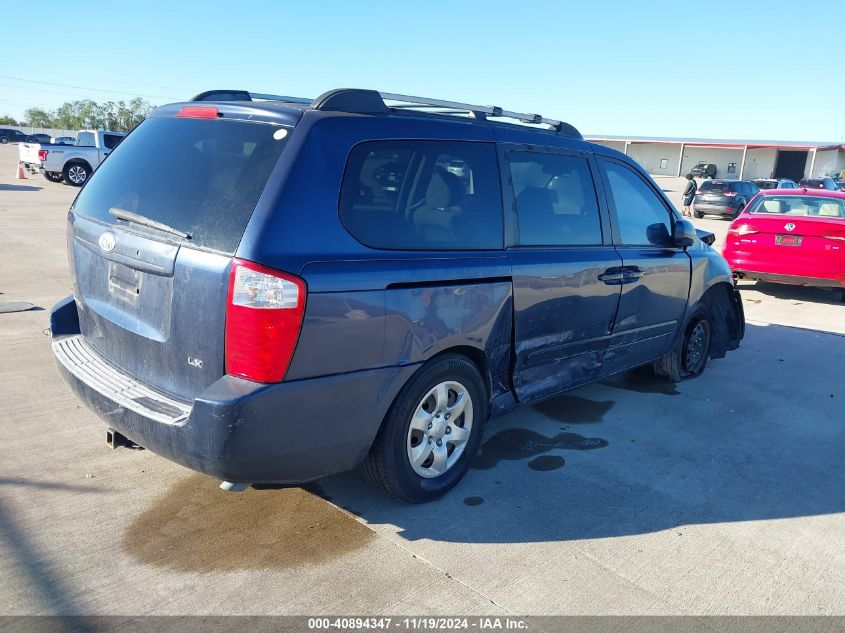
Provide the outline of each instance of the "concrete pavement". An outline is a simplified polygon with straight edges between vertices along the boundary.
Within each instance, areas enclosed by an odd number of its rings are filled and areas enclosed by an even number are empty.
[[[0,614],[488,614],[845,614],[845,487],[843,414],[845,354],[845,305],[832,302],[826,291],[749,287],[742,292],[750,322],[743,348],[710,365],[703,377],[674,386],[640,369],[491,423],[476,467],[459,487],[439,502],[412,507],[393,502],[349,472],[301,489],[251,490],[239,495],[220,492],[216,483],[145,451],[107,449],[104,426],[77,402],[55,372],[47,335],[49,305],[70,292],[65,253],[64,216],[76,190],[38,178],[14,181],[15,146],[1,146],[0,163],[0,302],[27,301],[45,309],[0,316]],[[680,195],[680,179],[658,179],[676,200]],[[727,221],[695,220],[723,237]]]

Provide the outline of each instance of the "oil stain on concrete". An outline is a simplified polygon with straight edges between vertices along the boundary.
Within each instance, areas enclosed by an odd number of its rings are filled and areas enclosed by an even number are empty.
[[[548,437],[529,429],[511,428],[497,433],[485,441],[473,463],[472,468],[480,470],[487,470],[495,467],[503,460],[520,460],[540,455],[556,449],[575,450],[590,450],[604,447],[609,444],[606,440],[599,438],[588,438],[576,433],[564,432]]]
[[[485,500],[481,497],[475,496],[471,496],[463,499],[463,503],[468,506],[476,506],[481,505]]]
[[[558,422],[575,424],[600,422],[615,404],[615,401],[596,401],[571,395],[564,395],[545,401],[533,406],[533,409]]]
[[[677,389],[675,383],[664,377],[656,375],[650,366],[645,366],[613,376],[601,382],[601,384],[639,393],[647,393],[667,395],[679,395],[680,393]]]
[[[543,472],[560,469],[565,465],[565,460],[563,457],[555,455],[541,455],[528,462],[528,467],[533,470]]]
[[[248,489],[241,493],[229,493],[219,490],[215,481],[197,474],[180,481],[139,515],[128,528],[122,543],[124,549],[141,563],[186,572],[214,572],[218,571],[284,569],[320,564],[366,547],[376,538],[375,533],[319,496],[300,488],[269,490]]]

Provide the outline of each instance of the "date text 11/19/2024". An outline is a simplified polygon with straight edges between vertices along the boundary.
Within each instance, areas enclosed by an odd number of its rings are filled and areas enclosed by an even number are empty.
[[[309,618],[307,625],[309,630],[363,630],[367,629],[386,630],[392,629],[437,631],[442,630],[520,630],[528,628],[528,623],[524,620],[518,618],[500,617],[476,617],[472,618],[460,617],[395,617],[325,617],[321,618]]]

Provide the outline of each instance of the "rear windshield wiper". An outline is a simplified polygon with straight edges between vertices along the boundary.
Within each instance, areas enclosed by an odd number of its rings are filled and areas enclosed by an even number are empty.
[[[146,217],[124,209],[116,207],[109,208],[110,215],[118,219],[149,227],[178,236],[184,239],[191,239],[191,235],[170,226]]]

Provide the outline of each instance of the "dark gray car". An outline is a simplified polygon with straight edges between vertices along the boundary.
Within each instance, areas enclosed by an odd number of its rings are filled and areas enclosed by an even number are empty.
[[[760,190],[753,182],[741,180],[709,180],[702,183],[695,195],[693,202],[693,210],[695,218],[701,218],[707,215],[718,215],[722,217],[731,219],[737,216]]]

